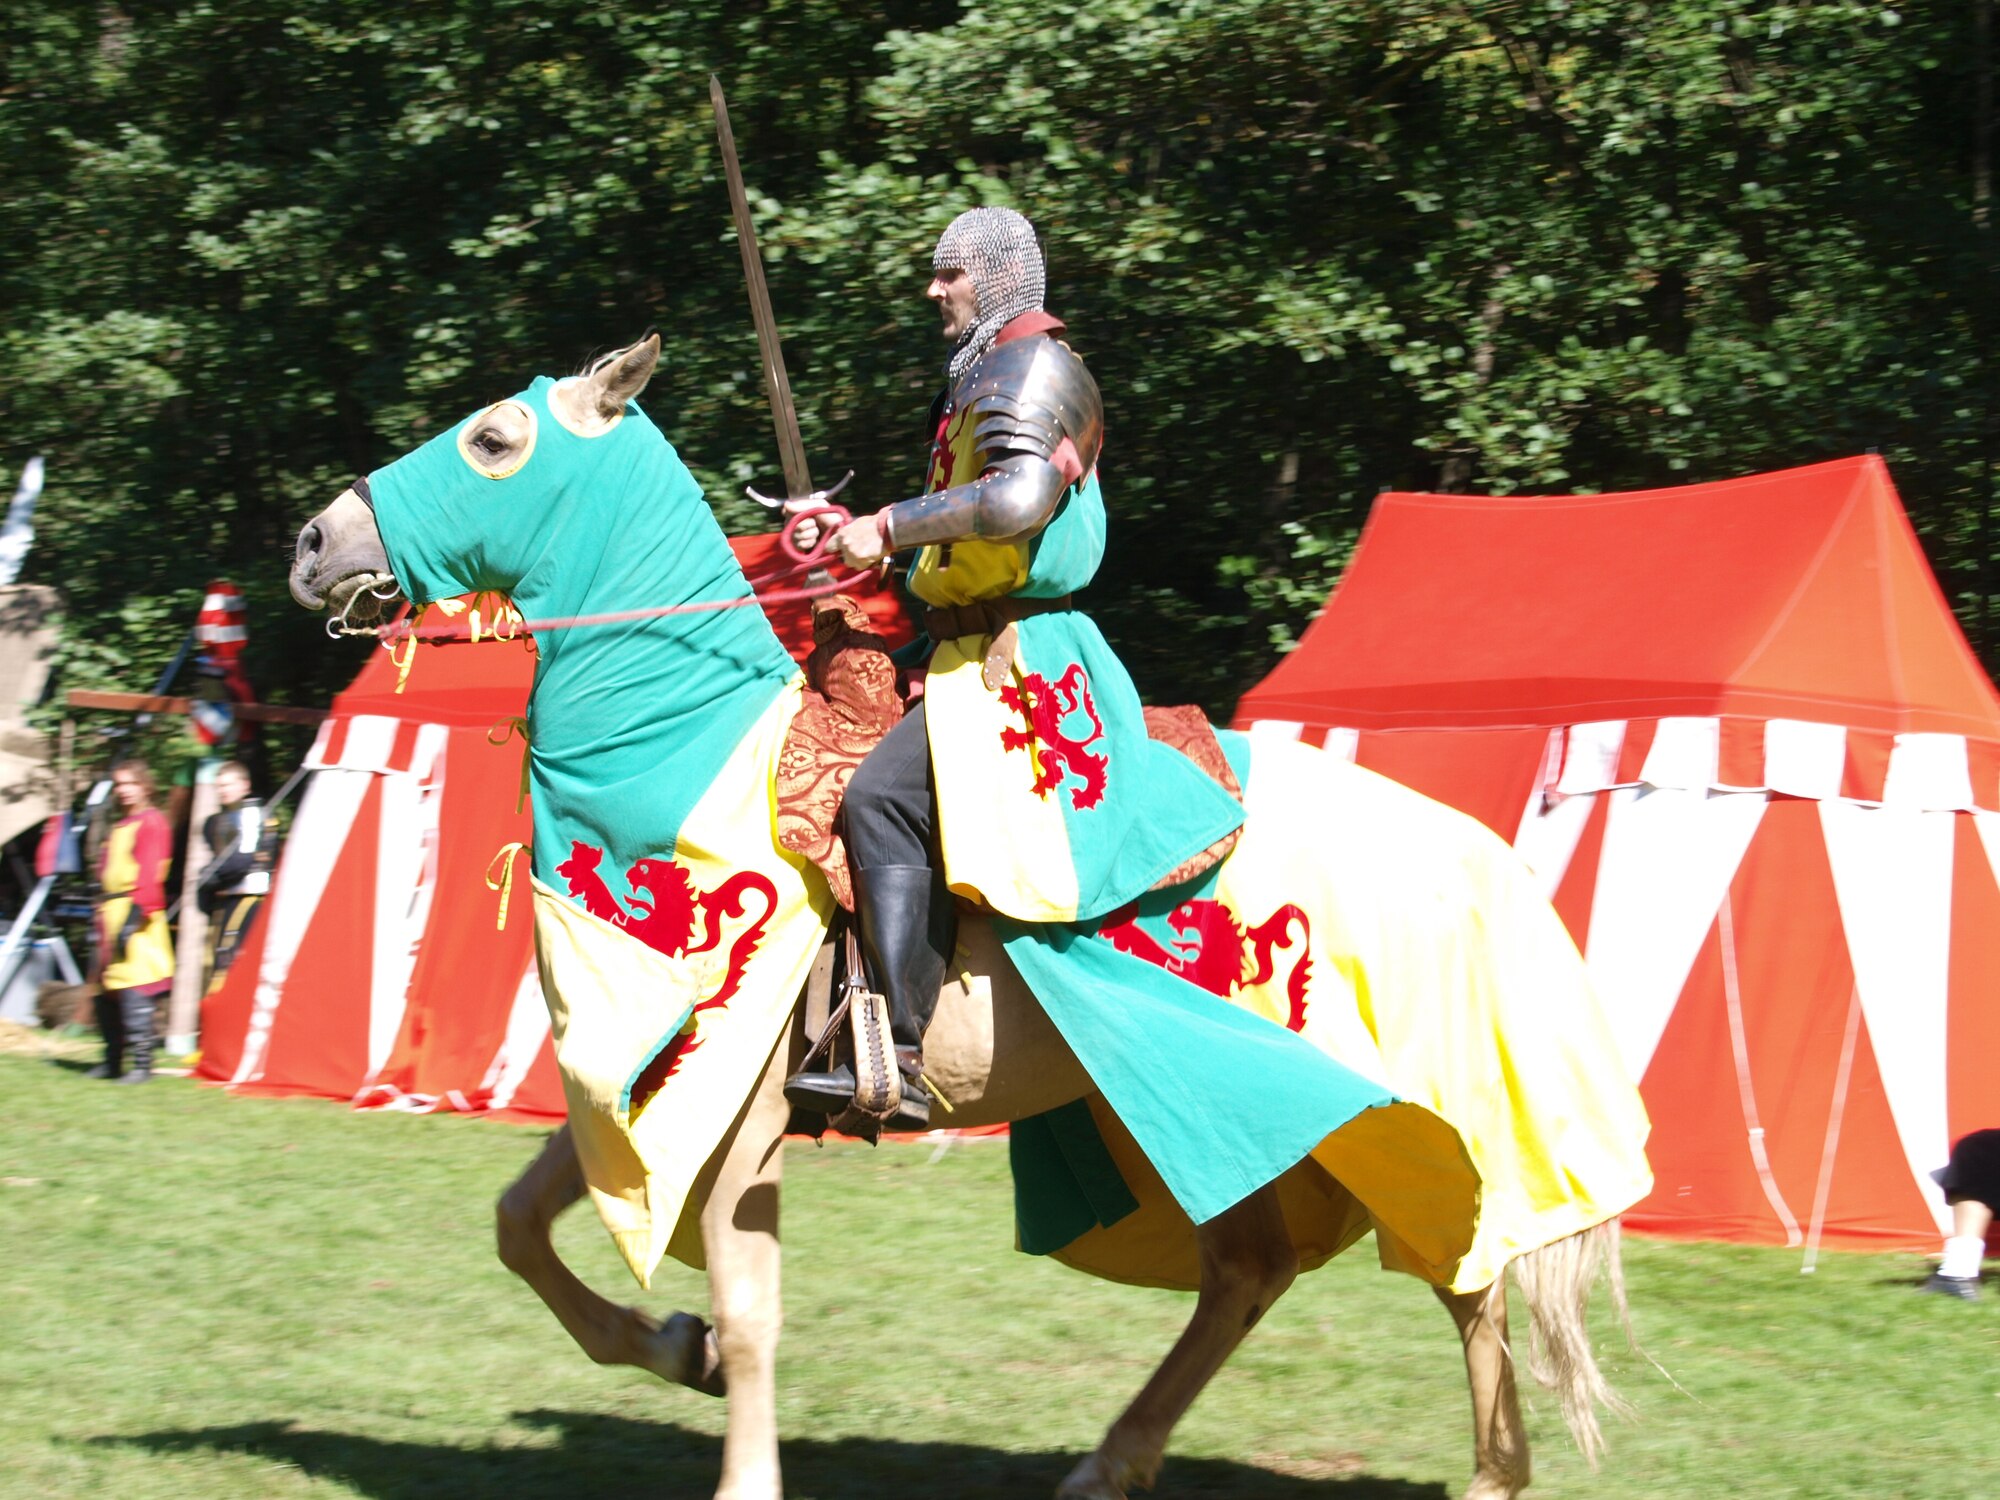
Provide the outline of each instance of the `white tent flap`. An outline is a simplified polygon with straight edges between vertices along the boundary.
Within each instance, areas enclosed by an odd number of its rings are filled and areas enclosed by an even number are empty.
[[[1974,805],[1966,739],[1956,734],[1908,733],[1897,735],[1889,762],[1883,793],[1883,802],[1901,807],[1939,811],[1969,809]]]
[[[1557,786],[1558,791],[1570,795],[1599,791],[1616,783],[1618,763],[1627,729],[1626,720],[1575,724],[1567,728],[1563,768]]]
[[[1946,1224],[1942,1195],[1927,1173],[1946,1161],[1950,1146],[1946,1094],[1946,1039],[1954,827],[1951,817],[1895,808],[1876,808],[1826,801],[1819,806],[1840,912],[1866,1024],[1894,1121],[1912,1174],[1937,1217],[1941,1233]]]
[[[1720,721],[1712,717],[1669,717],[1659,720],[1639,780],[1653,787],[1693,790],[1711,788],[1718,780]]]
[[[1847,732],[1843,725],[1784,719],[1768,720],[1764,730],[1765,778],[1771,791],[1802,798],[1832,798],[1840,795],[1846,762]]]
[[[232,1083],[252,1082],[261,1077],[273,1022],[293,963],[367,793],[376,778],[366,772],[322,771],[312,779],[287,838],[263,921],[267,924],[265,944],[241,1059]]]
[[[517,987],[501,1047],[491,1062],[481,1086],[488,1095],[488,1107],[498,1110],[508,1108],[536,1059],[550,1031],[550,1015],[541,985],[539,965],[531,959]]]
[[[1725,793],[1651,787],[1613,790],[1584,954],[1633,1081],[1641,1080],[1723,898],[1761,819],[1768,800],[1760,793]]]
[[[1546,797],[1538,789],[1532,801],[1540,808],[1525,818],[1515,841],[1515,849],[1528,866],[1544,899],[1553,900],[1568,870],[1597,801],[1600,794]]]
[[[383,776],[377,859],[369,1022],[368,1079],[372,1081],[389,1057],[402,1023],[409,984],[429,912],[437,867],[438,810],[443,788],[442,770],[427,779],[407,773]],[[443,758],[432,756],[432,767],[442,768]]]

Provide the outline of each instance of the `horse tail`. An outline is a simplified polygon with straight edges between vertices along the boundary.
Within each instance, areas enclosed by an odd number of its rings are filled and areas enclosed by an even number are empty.
[[[1630,1349],[1638,1350],[1631,1328],[1622,1268],[1620,1225],[1615,1218],[1550,1243],[1516,1258],[1510,1267],[1530,1313],[1529,1370],[1543,1387],[1556,1393],[1565,1422],[1578,1448],[1594,1469],[1606,1445],[1598,1420],[1599,1407],[1630,1421],[1634,1415],[1631,1405],[1611,1387],[1597,1361],[1586,1321],[1590,1295],[1602,1275]]]

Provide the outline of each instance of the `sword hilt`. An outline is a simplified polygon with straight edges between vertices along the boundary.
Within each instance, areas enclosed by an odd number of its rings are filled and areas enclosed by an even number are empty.
[[[838,505],[823,505],[799,511],[788,517],[779,535],[780,548],[791,561],[800,564],[807,564],[824,558],[829,543],[836,532],[853,519],[851,513]],[[820,522],[825,520],[811,547],[800,544],[795,534],[806,521]]]
[[[745,486],[745,492],[748,497],[769,509],[782,510],[788,505],[808,503],[815,506],[827,506],[838,494],[842,492],[855,475],[851,469],[838,481],[830,486],[815,490],[804,496],[790,497],[774,497],[763,494],[753,486]]]

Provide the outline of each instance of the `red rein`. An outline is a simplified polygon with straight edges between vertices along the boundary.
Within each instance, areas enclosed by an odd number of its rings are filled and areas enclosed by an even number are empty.
[[[789,515],[779,537],[780,548],[794,565],[747,580],[752,590],[751,597],[659,606],[531,620],[497,621],[483,629],[471,619],[414,625],[400,619],[377,628],[376,633],[386,645],[407,639],[428,641],[487,638],[511,639],[523,632],[551,631],[632,622],[660,617],[810,600],[830,595],[866,572],[849,572],[843,579],[830,576],[807,587],[771,590],[767,587],[826,569],[828,544],[834,531],[853,518],[840,506],[824,506]],[[833,518],[810,548],[801,545],[796,534],[802,523],[824,517]]]

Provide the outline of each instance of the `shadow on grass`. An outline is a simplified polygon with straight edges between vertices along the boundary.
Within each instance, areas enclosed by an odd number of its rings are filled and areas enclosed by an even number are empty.
[[[555,1434],[552,1445],[467,1447],[391,1441],[348,1433],[317,1431],[280,1421],[94,1438],[96,1444],[137,1447],[164,1454],[223,1452],[256,1456],[343,1485],[373,1500],[434,1500],[439,1494],[476,1500],[567,1500],[576,1495],[606,1493],[694,1499],[711,1493],[720,1473],[721,1440],[671,1424],[568,1411],[517,1412],[516,1422]],[[1020,1453],[960,1443],[845,1438],[836,1440],[792,1439],[783,1444],[786,1490],[796,1500],[876,1500],[886,1493],[949,1494],[960,1500],[1004,1500],[1051,1495],[1080,1455],[1072,1453]],[[1225,1460],[1170,1457],[1158,1487],[1162,1500],[1445,1500],[1445,1488],[1359,1474],[1307,1479]]]

